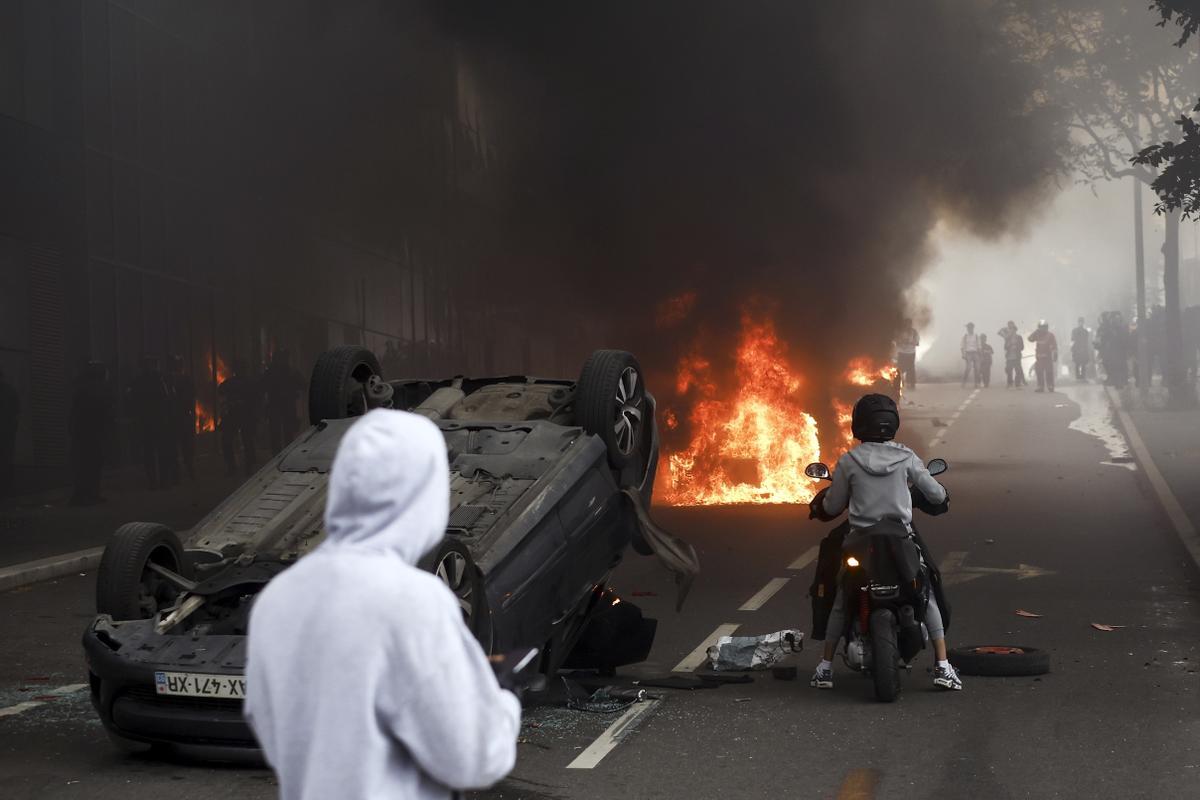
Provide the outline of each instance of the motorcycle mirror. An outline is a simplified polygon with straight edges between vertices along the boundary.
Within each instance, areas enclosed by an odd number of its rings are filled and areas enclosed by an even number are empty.
[[[935,458],[928,463],[927,468],[930,474],[934,476],[941,474],[948,470],[948,463],[943,459],[939,458]]]
[[[830,469],[824,464],[819,462],[815,462],[808,465],[805,469],[805,476],[815,479],[830,479]]]

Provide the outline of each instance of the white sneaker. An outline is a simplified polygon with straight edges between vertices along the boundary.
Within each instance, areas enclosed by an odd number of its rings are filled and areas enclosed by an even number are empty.
[[[951,665],[946,667],[935,666],[933,682],[935,686],[948,690],[959,691],[963,690],[963,684],[954,667]]]

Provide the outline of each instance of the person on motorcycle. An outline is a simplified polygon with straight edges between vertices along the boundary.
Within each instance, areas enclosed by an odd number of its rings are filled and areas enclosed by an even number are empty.
[[[889,518],[901,522],[911,530],[913,501],[910,486],[920,492],[928,502],[935,505],[947,502],[947,491],[929,472],[918,456],[907,447],[894,441],[900,422],[897,404],[884,394],[869,394],[860,398],[852,411],[852,433],[861,443],[840,457],[832,476],[832,483],[812,500],[813,516],[834,517],[849,508],[850,540],[860,531]],[[964,685],[948,659],[942,617],[932,592],[928,600],[924,621],[934,648],[936,660],[933,682],[938,687],[949,690],[961,690]],[[814,688],[829,689],[833,687],[833,656],[845,625],[843,598],[839,589],[830,613],[822,658],[810,682]]]

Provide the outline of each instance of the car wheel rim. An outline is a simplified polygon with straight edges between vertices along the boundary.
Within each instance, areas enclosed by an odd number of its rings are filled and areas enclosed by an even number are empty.
[[[346,399],[345,409],[347,417],[355,417],[364,415],[368,409],[368,403],[366,395],[371,378],[375,375],[370,365],[365,362],[358,362],[351,371],[343,387],[343,395]]]
[[[639,374],[633,366],[625,368],[618,379],[615,398],[616,404],[616,418],[614,422],[614,437],[619,451],[624,455],[630,454],[636,447],[642,419],[642,395],[639,384]]]
[[[463,554],[451,550],[439,562],[435,571],[436,576],[445,583],[456,596],[465,621],[470,624],[472,616],[472,590],[467,561]]]

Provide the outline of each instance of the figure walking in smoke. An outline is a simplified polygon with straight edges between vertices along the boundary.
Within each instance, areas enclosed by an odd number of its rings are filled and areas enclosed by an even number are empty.
[[[228,477],[236,473],[236,446],[240,440],[243,453],[243,469],[248,476],[256,465],[255,440],[258,406],[256,389],[251,378],[245,374],[244,362],[235,359],[231,374],[218,386],[218,399],[220,414],[219,426],[221,443]]]
[[[174,355],[170,357],[166,383],[170,404],[168,427],[168,434],[171,450],[170,460],[172,473],[177,476],[180,471],[180,464],[190,480],[195,478],[194,462],[196,428],[195,417],[195,392],[193,380],[184,372],[182,356]]]
[[[1029,335],[1029,340],[1035,343],[1035,368],[1038,385],[1036,392],[1055,391],[1055,365],[1058,358],[1057,343],[1055,335],[1050,331],[1048,323],[1043,319],[1036,330]]]
[[[263,377],[264,383],[269,444],[273,455],[277,453],[296,436],[298,428],[296,405],[304,386],[304,378],[290,365],[290,353],[285,349],[277,349],[272,357],[270,364]]]
[[[142,368],[131,384],[128,392],[130,417],[134,426],[149,490],[156,490],[165,487],[174,481],[169,462],[173,453],[169,420],[171,405],[166,382],[160,370],[158,359],[152,356],[145,356],[142,361]]]
[[[979,337],[975,332],[974,323],[967,323],[966,332],[961,339],[961,353],[965,364],[962,382],[962,387],[966,388],[968,377],[972,377],[976,388],[980,386],[979,364],[980,346]]]
[[[919,334],[914,327],[911,319],[905,319],[896,340],[897,366],[898,370],[897,383],[905,389],[916,389],[917,382],[915,366],[916,352],[920,342]]]
[[[1084,317],[1079,317],[1077,327],[1072,331],[1071,338],[1072,344],[1071,349],[1076,381],[1086,382],[1087,368],[1090,363],[1092,347],[1091,342],[1091,333],[1086,326]]]
[[[984,388],[990,387],[990,378],[992,367],[994,351],[991,345],[987,343],[986,334],[980,334],[979,367],[979,371],[982,384]]]
[[[1005,360],[1006,386],[1020,388],[1025,386],[1026,382],[1021,363],[1024,346],[1024,339],[1020,334],[1014,322],[1010,320],[1006,327],[999,329],[998,334],[1002,339],[1004,344]]]

